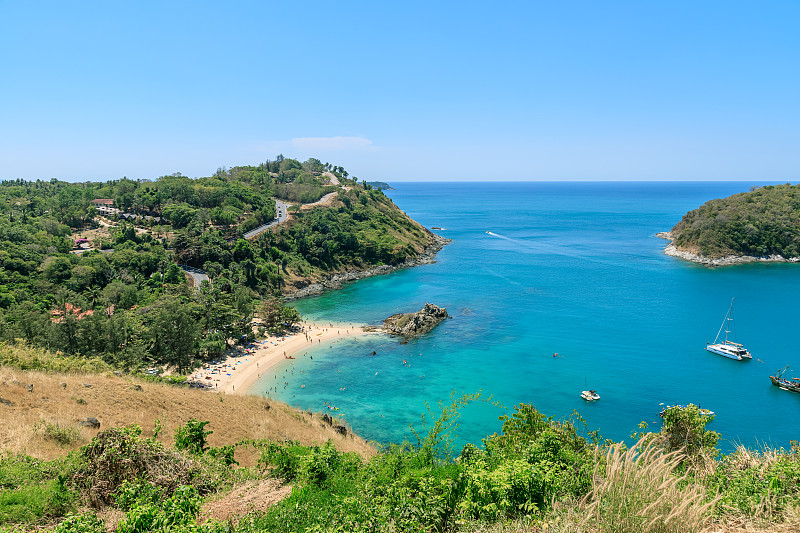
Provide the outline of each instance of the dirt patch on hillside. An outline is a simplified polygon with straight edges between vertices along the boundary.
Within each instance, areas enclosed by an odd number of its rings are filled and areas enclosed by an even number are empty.
[[[237,523],[240,518],[254,511],[264,511],[289,495],[292,489],[290,485],[284,485],[274,478],[263,480],[246,482],[219,498],[205,503],[201,508],[199,522],[205,522],[209,520],[216,520]]]

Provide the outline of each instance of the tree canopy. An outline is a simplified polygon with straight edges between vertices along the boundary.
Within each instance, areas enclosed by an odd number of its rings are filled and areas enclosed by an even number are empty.
[[[761,256],[778,255],[788,259],[800,256],[800,185],[787,184],[754,188],[748,192],[733,195],[727,198],[708,201],[698,208],[687,213],[672,230],[675,245],[680,249],[698,252],[707,257],[719,257],[727,255],[740,255]]]

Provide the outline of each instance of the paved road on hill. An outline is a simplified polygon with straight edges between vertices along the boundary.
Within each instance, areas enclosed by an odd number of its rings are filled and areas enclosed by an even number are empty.
[[[342,186],[339,180],[333,173],[329,172],[324,172],[323,175],[327,177],[332,185]]]
[[[250,239],[265,231],[271,227],[284,222],[288,219],[288,204],[285,203],[279,200],[275,200],[276,206],[276,218],[270,222],[254,229],[244,234],[244,239]]]
[[[203,270],[195,268],[190,266],[184,265],[177,265],[192,277],[194,282],[195,288],[199,288],[202,281],[209,281],[209,277]]]
[[[335,191],[325,195],[317,201],[312,203],[307,204],[303,204],[302,207],[313,207],[319,205],[325,204],[332,198],[339,193]]]

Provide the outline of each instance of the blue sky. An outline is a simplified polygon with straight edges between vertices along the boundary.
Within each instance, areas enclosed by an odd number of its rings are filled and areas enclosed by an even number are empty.
[[[797,180],[800,145],[800,1],[635,1],[355,2],[253,1],[63,2],[0,0],[0,178],[91,180],[156,177],[177,172],[193,177],[211,175],[218,167],[260,163],[279,154],[304,160],[310,156],[344,166],[351,174],[367,180],[548,180],[607,179]]]

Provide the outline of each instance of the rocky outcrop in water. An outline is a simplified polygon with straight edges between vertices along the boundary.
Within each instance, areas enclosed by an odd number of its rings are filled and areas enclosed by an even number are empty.
[[[446,309],[427,302],[423,309],[414,313],[401,313],[393,315],[384,320],[384,331],[390,334],[408,338],[418,337],[430,331],[442,321],[449,317]]]

